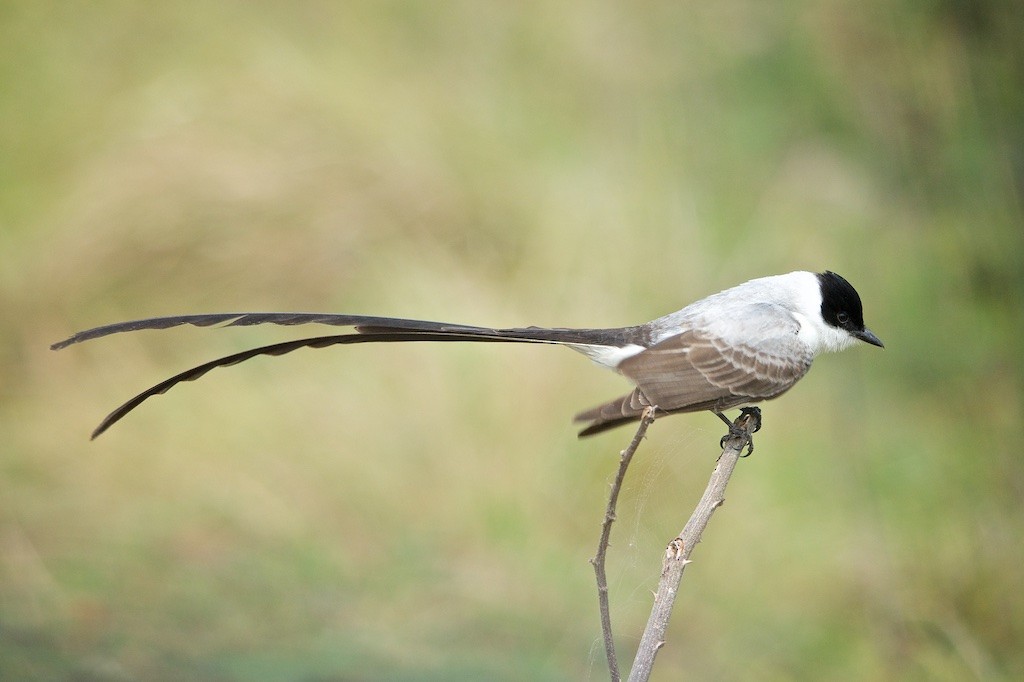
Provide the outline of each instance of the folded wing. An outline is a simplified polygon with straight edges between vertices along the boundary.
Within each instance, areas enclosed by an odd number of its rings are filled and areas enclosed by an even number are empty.
[[[656,405],[660,414],[714,410],[719,411],[745,404],[774,398],[791,388],[810,368],[813,358],[811,351],[793,332],[762,339],[756,348],[745,344],[734,344],[702,331],[691,329],[664,340],[644,351],[625,359],[617,369],[638,386],[632,393],[577,415],[576,420],[589,423],[579,435],[586,436],[638,419],[647,406]]]

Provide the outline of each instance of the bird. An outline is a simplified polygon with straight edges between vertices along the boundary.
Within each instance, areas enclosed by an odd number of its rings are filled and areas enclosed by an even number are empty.
[[[565,346],[622,375],[635,386],[630,393],[577,414],[574,421],[582,423],[581,438],[639,420],[649,407],[655,418],[673,414],[709,411],[731,426],[723,411],[739,407],[761,412],[751,405],[783,395],[807,373],[818,353],[842,351],[860,341],[884,349],[884,343],[865,326],[861,299],[855,288],[841,276],[829,270],[820,273],[801,271],[752,279],[699,300],[669,314],[643,324],[613,328],[556,328],[532,327],[497,328],[379,316],[319,313],[267,312],[192,314],[149,318],[110,324],[82,331],[50,346],[54,350],[117,333],[191,325],[198,327],[239,327],[267,324],[290,326],[309,324],[350,327],[353,332],[312,337],[266,345],[218,358],[181,372],[132,397],[107,415],[90,435],[93,440],[149,398],[164,393],[180,383],[196,380],[215,368],[234,365],[260,355],[280,356],[301,348],[322,348],[336,345],[383,342],[481,342],[549,344]]]

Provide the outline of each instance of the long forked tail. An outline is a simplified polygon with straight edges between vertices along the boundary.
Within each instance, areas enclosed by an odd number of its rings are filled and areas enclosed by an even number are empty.
[[[267,345],[215,359],[184,371],[157,384],[128,400],[104,418],[90,436],[93,440],[149,398],[166,392],[179,383],[196,380],[215,368],[234,365],[260,355],[282,355],[301,348],[322,348],[335,345],[377,342],[454,342],[458,341],[487,342],[541,343],[577,346],[604,346],[617,347],[636,342],[642,332],[639,327],[605,329],[527,328],[488,328],[447,323],[373,316],[308,313],[223,313],[159,317],[112,324],[79,332],[64,340],[53,344],[50,349],[58,350],[77,343],[123,332],[153,329],[165,329],[183,325],[203,327],[217,326],[251,326],[261,324],[274,324],[291,326],[312,323],[355,328],[355,333],[314,337]]]

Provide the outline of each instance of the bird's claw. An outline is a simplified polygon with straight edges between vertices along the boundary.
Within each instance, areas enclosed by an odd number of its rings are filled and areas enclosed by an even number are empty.
[[[762,425],[762,414],[760,408],[756,407],[745,407],[741,409],[741,413],[737,421],[741,421],[744,417],[748,417],[753,420],[753,427],[749,430],[753,433],[759,431]]]
[[[749,435],[760,430],[762,421],[760,408],[754,407],[744,407],[735,422],[730,422],[723,415],[719,415],[729,426],[729,432],[720,439],[720,448],[724,449],[728,440],[735,438],[739,439],[744,443],[740,447],[741,453],[740,457],[748,457],[754,450],[753,438]],[[745,446],[747,452],[742,451]]]

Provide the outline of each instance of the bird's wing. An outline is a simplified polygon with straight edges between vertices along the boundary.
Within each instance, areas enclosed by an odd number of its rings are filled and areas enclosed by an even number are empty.
[[[788,390],[809,370],[813,357],[811,350],[791,332],[759,339],[756,346],[743,343],[728,342],[720,337],[698,329],[689,329],[666,339],[644,351],[622,361],[618,367],[619,372],[634,382],[648,402],[667,412],[725,408],[748,402],[773,398]]]

